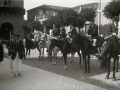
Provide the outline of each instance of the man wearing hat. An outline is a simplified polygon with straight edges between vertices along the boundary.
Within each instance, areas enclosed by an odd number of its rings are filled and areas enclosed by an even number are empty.
[[[24,46],[22,40],[18,39],[21,37],[19,35],[15,35],[15,40],[13,41],[12,50],[11,58],[13,61],[13,70],[14,76],[12,77],[20,76],[18,77],[22,76],[21,72],[20,74],[21,62],[24,56],[25,50],[24,51]]]
[[[92,19],[90,20],[90,24],[87,34],[88,32],[88,35],[92,38],[93,42],[93,49],[95,50],[94,53],[94,54],[98,53],[96,44],[98,37],[98,24],[97,26],[94,22],[94,19]]]
[[[6,41],[6,46],[8,50],[8,55],[10,62],[10,69],[12,73],[13,71],[13,61],[11,59],[11,53],[12,49],[11,46],[12,46],[15,34],[12,34],[10,38],[11,39]]]
[[[119,34],[118,33],[118,28],[119,16],[115,16],[113,19],[113,21],[110,26],[111,26],[109,31],[108,34],[115,35]]]
[[[66,30],[62,25],[60,28],[60,38],[66,38]]]
[[[76,29],[75,28],[73,23],[71,23],[70,26],[70,32],[73,33],[77,33]]]

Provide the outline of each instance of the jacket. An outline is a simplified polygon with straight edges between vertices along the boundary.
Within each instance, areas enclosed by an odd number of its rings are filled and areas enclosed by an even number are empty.
[[[15,40],[11,43],[13,43],[11,47],[12,49],[11,55],[11,59],[14,60],[17,54],[18,51],[19,58],[22,59],[23,59],[24,55],[25,52],[24,47],[22,40],[17,40],[19,41]]]
[[[94,24],[95,25],[90,25],[88,31],[88,35],[91,35],[92,40],[93,39],[97,39],[98,37],[98,25]]]

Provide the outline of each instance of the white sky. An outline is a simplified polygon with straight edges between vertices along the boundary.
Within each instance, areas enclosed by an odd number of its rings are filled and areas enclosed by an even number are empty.
[[[50,5],[60,6],[67,7],[73,7],[79,5],[90,3],[97,2],[101,0],[24,0],[24,7],[27,11],[28,10],[32,8],[34,8],[41,5],[45,4]]]

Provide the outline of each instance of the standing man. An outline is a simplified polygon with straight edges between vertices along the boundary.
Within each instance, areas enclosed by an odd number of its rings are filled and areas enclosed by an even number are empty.
[[[14,37],[15,36],[14,33],[11,37],[11,40],[7,40],[6,42],[6,46],[8,50],[8,55],[10,63],[10,71],[13,72],[13,60],[11,60],[11,52],[12,54],[11,50],[12,51],[11,47],[13,43]]]
[[[98,24],[97,26],[94,22],[94,19],[92,19],[90,20],[90,24],[87,34],[88,32],[88,35],[92,38],[93,42],[93,46],[94,54],[98,53],[96,44],[98,37]]]
[[[19,35],[15,35],[15,40],[13,41],[12,50],[11,58],[13,61],[13,70],[14,76],[13,77],[15,78],[17,76],[21,77],[23,75],[20,73],[21,63],[24,56],[25,50],[24,51],[24,46],[22,40],[18,39],[21,37]]]
[[[1,65],[2,60],[3,62],[4,56],[4,51],[1,39],[0,40],[0,67]]]

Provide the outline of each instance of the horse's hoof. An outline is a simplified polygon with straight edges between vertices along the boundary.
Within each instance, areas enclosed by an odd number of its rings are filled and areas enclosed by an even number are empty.
[[[109,79],[109,77],[110,76],[106,75],[105,79]]]
[[[91,72],[89,71],[85,72],[88,74]]]
[[[104,71],[106,71],[108,70],[104,68]]]
[[[105,69],[102,67],[100,67],[100,69]]]
[[[64,68],[65,71],[67,68]]]
[[[112,78],[113,81],[117,81],[116,80],[115,76],[114,78]]]
[[[86,73],[87,71],[85,69],[83,73]]]

